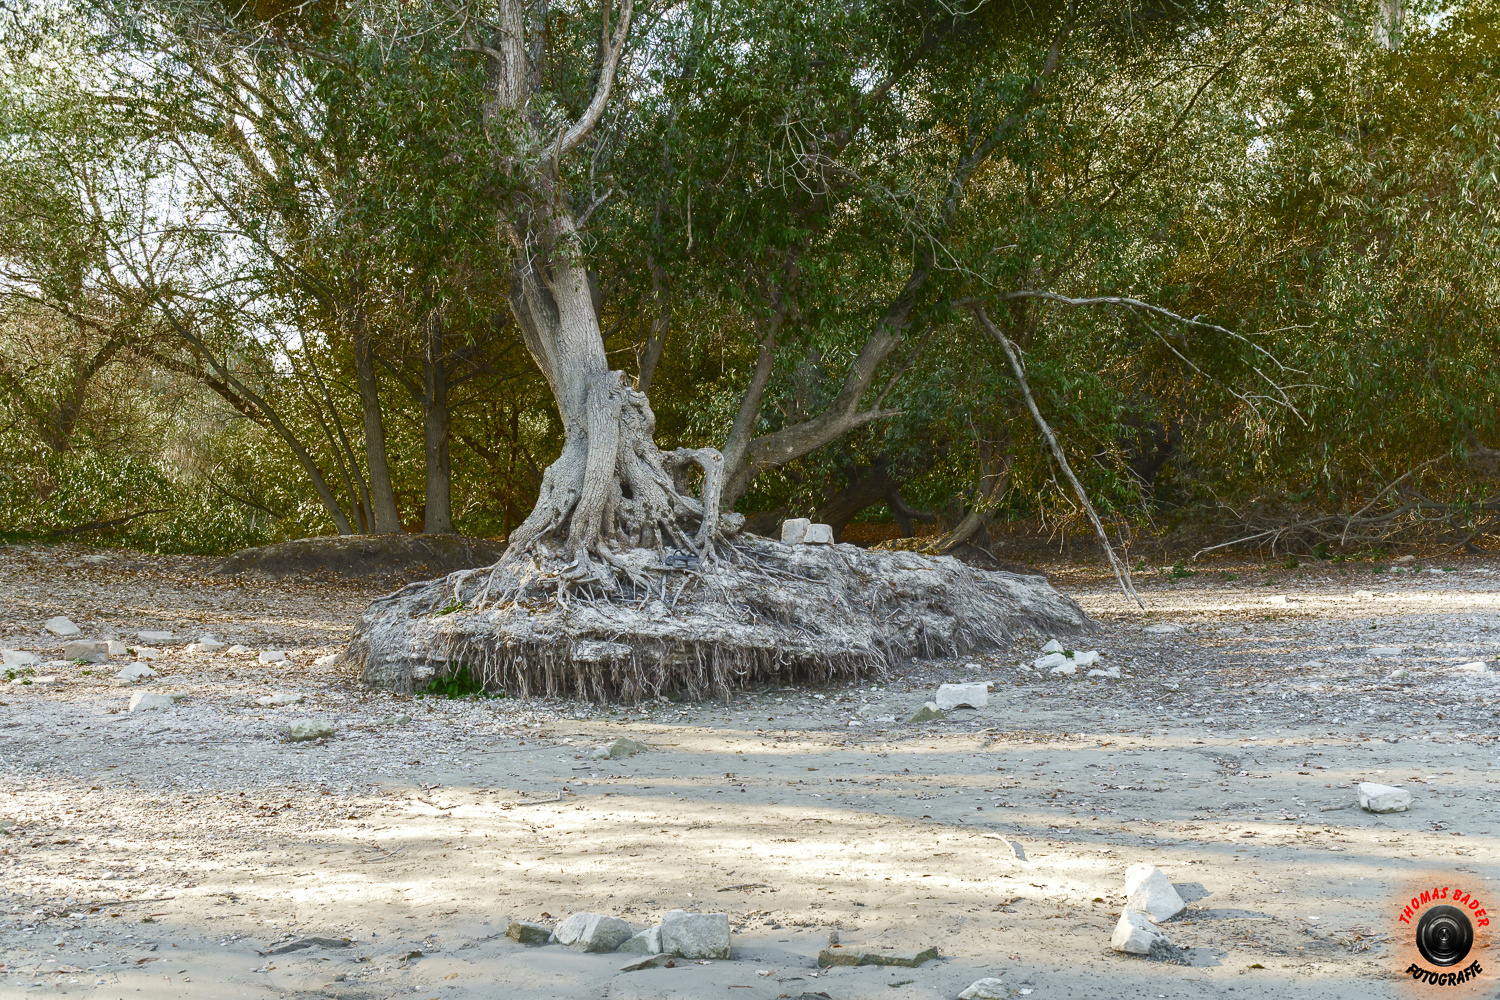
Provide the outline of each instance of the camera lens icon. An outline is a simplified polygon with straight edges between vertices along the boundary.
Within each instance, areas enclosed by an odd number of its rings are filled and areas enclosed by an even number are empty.
[[[1434,966],[1443,967],[1455,965],[1468,955],[1473,945],[1474,931],[1467,914],[1457,907],[1450,905],[1440,905],[1432,908],[1419,919],[1415,932],[1416,945],[1424,959]]]

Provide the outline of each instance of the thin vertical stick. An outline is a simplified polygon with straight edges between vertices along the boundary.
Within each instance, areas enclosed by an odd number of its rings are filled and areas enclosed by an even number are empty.
[[[1144,604],[1134,589],[1128,567],[1118,557],[1108,538],[1103,524],[1083,487],[1073,472],[1054,434],[1037,407],[1017,354],[1011,342],[990,319],[980,304],[972,300],[967,303],[984,329],[999,343],[1005,353],[1035,423],[1050,447],[1055,458],[1087,512],[1123,591],[1144,611]]]

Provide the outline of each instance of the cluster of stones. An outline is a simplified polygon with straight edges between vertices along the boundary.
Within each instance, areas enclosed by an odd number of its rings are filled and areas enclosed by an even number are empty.
[[[667,964],[675,958],[708,960],[730,958],[731,944],[729,919],[726,913],[699,913],[673,909],[665,915],[659,925],[636,930],[626,921],[617,917],[590,913],[572,914],[553,926],[531,921],[511,920],[506,932],[507,936],[524,945],[558,944],[579,951],[596,953],[617,952],[647,956],[626,966],[626,971]]]

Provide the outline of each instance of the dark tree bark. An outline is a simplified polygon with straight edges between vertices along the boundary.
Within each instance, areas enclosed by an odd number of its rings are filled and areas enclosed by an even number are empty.
[[[354,325],[354,359],[362,411],[373,534],[399,533],[403,531],[396,505],[387,456],[384,425],[374,358],[371,351],[370,334],[362,319]]]
[[[423,532],[427,534],[454,534],[451,504],[451,473],[448,394],[449,376],[444,320],[440,310],[433,310],[427,321],[428,334],[423,355],[423,407],[426,475],[425,511]]]

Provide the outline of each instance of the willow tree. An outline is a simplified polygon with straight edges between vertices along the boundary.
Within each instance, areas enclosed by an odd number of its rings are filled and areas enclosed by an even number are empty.
[[[520,0],[498,0],[485,19],[472,10],[462,16],[462,44],[485,62],[484,127],[507,184],[497,195],[497,225],[509,252],[509,308],[552,391],[566,437],[559,457],[546,471],[537,503],[497,565],[406,589],[371,605],[347,654],[373,682],[407,688],[462,672],[468,680],[518,693],[576,693],[588,697],[633,699],[676,688],[700,696],[775,677],[825,680],[879,673],[897,657],[950,654],[1003,644],[1023,625],[1051,633],[1085,626],[1083,613],[1040,579],[976,573],[956,562],[903,553],[866,553],[851,546],[793,545],[745,534],[741,515],[720,511],[725,460],[712,448],[659,449],[651,406],[630,375],[611,368],[600,323],[576,183],[588,176],[590,140],[605,119],[632,35],[633,0],[604,1],[590,20],[573,11]]]

